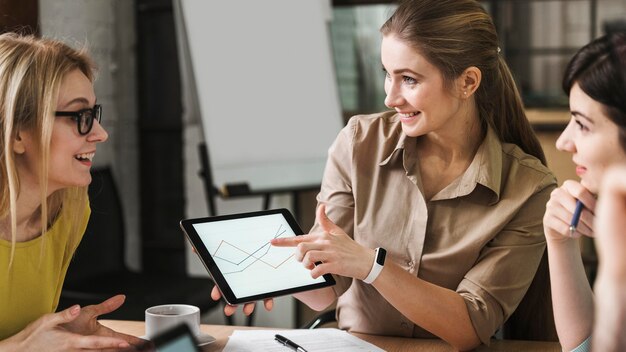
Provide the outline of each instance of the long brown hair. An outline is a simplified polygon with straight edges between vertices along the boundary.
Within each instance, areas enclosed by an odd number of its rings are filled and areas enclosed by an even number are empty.
[[[47,187],[50,141],[55,118],[54,114],[62,81],[69,72],[78,69],[93,82],[95,66],[84,50],[76,50],[57,40],[37,38],[33,36],[23,36],[13,33],[0,34],[0,219],[8,217],[10,223],[12,247],[9,262],[9,269],[13,261],[16,239],[16,208],[17,196],[20,191],[20,182],[15,164],[14,151],[14,142],[20,131],[32,131],[39,149],[39,181],[41,192],[40,218],[43,236],[53,221],[64,213],[70,213],[72,221],[69,236],[73,239],[78,238],[79,222],[83,219],[82,215],[87,201],[87,187],[73,187],[59,190],[47,196]]]
[[[489,126],[493,128],[501,141],[516,144],[525,152],[536,157],[545,165],[545,156],[540,144],[526,117],[523,104],[511,73],[500,52],[496,30],[491,18],[477,1],[470,0],[406,0],[400,2],[397,9],[381,28],[381,34],[386,35],[393,34],[420,52],[427,60],[441,71],[445,81],[449,84],[469,67],[474,66],[481,70],[482,79],[475,98],[483,128]]]

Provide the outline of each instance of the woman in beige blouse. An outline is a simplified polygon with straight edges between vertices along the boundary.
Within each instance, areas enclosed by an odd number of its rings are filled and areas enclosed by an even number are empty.
[[[315,277],[327,273],[333,273],[339,283],[334,287],[297,294],[297,298],[314,309],[323,309],[336,301],[339,327],[353,332],[406,337],[439,337],[460,350],[471,349],[488,340],[515,309],[529,287],[545,248],[542,221],[545,204],[557,182],[545,165],[543,152],[527,120],[514,82],[501,54],[492,20],[477,2],[470,0],[415,0],[403,2],[381,29],[383,35],[381,57],[384,70],[387,112],[352,118],[331,147],[320,193],[317,221],[309,235],[271,241],[276,246],[297,246],[296,255]],[[228,307],[225,314],[232,314],[235,308]]]

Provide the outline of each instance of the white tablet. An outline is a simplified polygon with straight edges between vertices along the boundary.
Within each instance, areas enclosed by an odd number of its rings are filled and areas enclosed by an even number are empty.
[[[297,236],[304,234],[287,208],[212,217],[181,220],[180,225],[227,302],[233,305],[335,285],[335,281],[329,273],[313,280],[308,269],[295,259],[295,247],[275,247],[270,244],[271,239]]]

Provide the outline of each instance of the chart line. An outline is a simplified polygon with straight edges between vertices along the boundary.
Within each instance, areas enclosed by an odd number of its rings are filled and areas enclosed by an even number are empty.
[[[250,253],[227,241],[221,240],[218,246],[213,255],[214,258],[219,259],[232,264],[238,266],[250,258],[254,258],[255,260],[240,270],[229,272],[224,273],[224,275],[242,272],[258,261],[259,261],[275,269],[279,268],[283,264],[295,255],[293,254],[285,259],[277,265],[273,265],[261,259],[268,254],[271,246],[269,241],[262,246]],[[228,245],[243,253],[247,255],[245,258],[238,262],[232,261],[217,255],[218,252],[223,245]],[[286,232],[286,230],[281,230],[283,225],[281,224],[277,230],[275,236],[272,238],[277,238]],[[267,246],[267,248],[263,254],[259,256],[255,256],[256,253],[260,251]]]

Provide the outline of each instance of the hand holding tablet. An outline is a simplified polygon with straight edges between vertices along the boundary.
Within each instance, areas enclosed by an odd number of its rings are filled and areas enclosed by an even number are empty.
[[[288,238],[302,235],[302,231],[290,213],[285,209],[271,210],[205,218],[182,220],[181,226],[208,271],[211,275],[225,300],[232,305],[331,286],[336,283],[330,274],[312,277],[310,271],[296,260],[293,248],[271,246],[270,241],[277,238]]]

